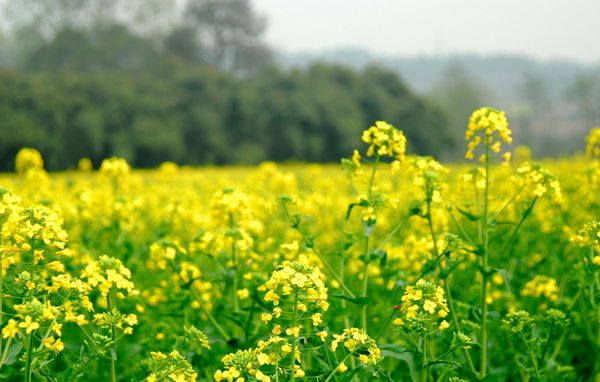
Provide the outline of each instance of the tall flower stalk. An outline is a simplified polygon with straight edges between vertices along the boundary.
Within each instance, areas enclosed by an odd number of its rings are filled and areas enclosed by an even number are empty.
[[[487,375],[488,359],[488,308],[486,300],[488,291],[488,282],[493,272],[489,266],[490,223],[489,208],[491,152],[500,152],[502,143],[511,143],[512,139],[505,113],[488,107],[484,107],[477,110],[471,115],[465,137],[468,141],[468,149],[465,157],[473,160],[476,147],[483,142],[484,152],[479,159],[484,165],[483,194],[482,200],[477,203],[479,212],[477,249],[479,266],[481,274],[480,285],[481,326],[480,337],[481,352],[479,376],[482,380]],[[510,159],[510,152],[503,155],[506,162]]]

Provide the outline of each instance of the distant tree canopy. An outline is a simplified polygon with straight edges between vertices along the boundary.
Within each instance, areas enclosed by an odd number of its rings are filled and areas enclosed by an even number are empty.
[[[353,148],[359,148],[361,132],[377,120],[385,120],[405,131],[411,153],[437,156],[452,149],[454,142],[444,115],[424,100],[413,95],[394,73],[373,66],[360,73],[341,67],[325,65],[315,65],[305,70],[283,71],[273,66],[250,78],[239,78],[207,67],[158,73],[154,72],[124,73],[120,71],[55,75],[23,73],[10,70],[0,71],[0,171],[12,171],[14,156],[21,147],[36,147],[46,158],[47,168],[53,170],[73,168],[81,157],[89,157],[97,167],[102,159],[112,156],[124,157],[137,167],[154,167],[165,161],[196,165],[208,163],[255,163],[265,160],[294,160],[318,162],[337,162],[342,157],[350,156]]]
[[[8,31],[0,37],[0,51],[5,54],[0,60],[0,66],[10,64],[29,71],[72,71],[85,72],[105,70],[139,70],[143,68],[162,66],[177,67],[184,65],[207,65],[222,71],[239,75],[252,75],[272,62],[272,53],[261,37],[266,25],[265,20],[253,12],[249,0],[65,0],[22,0],[16,1],[0,0],[0,20]]]
[[[83,157],[89,157],[97,167],[102,159],[112,156],[124,157],[137,167],[154,167],[165,161],[189,164],[257,163],[264,160],[330,162],[352,154],[352,149],[359,147],[361,132],[377,120],[385,120],[404,130],[413,153],[442,155],[453,149],[454,141],[443,113],[423,99],[413,95],[395,73],[378,67],[370,67],[360,72],[337,66],[317,65],[301,70],[283,70],[273,65],[271,51],[261,39],[266,21],[252,11],[249,0],[127,0],[0,0],[0,54],[0,117],[0,171],[12,171],[14,156],[21,147],[35,147],[44,155],[48,170],[72,168]]]

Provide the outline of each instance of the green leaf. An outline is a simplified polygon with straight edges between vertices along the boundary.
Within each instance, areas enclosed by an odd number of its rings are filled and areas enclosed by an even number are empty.
[[[459,368],[463,367],[462,364],[455,362],[443,360],[436,360],[438,361],[433,361],[429,362],[424,366],[427,367],[437,364],[448,364],[456,366]]]
[[[498,269],[497,271],[502,277],[504,281],[505,286],[506,284],[507,292],[510,294],[512,294],[510,282],[510,277],[506,269]]]
[[[376,220],[368,219],[370,220],[364,221],[365,220],[362,221],[364,236],[366,237],[370,237],[374,229],[376,224]]]
[[[332,294],[331,297],[334,297],[343,299],[351,302],[357,305],[367,305],[370,301],[370,299],[366,297],[359,297],[351,298],[350,296],[341,294]]]
[[[6,379],[11,374],[11,370],[12,370],[8,365],[4,364],[0,369],[0,379]]]
[[[416,368],[414,361],[414,351],[405,348],[401,346],[395,345],[385,344],[379,346],[381,350],[381,355],[390,357],[405,361],[408,365],[410,375],[413,382],[418,382]]]
[[[10,365],[14,363],[23,346],[20,342],[17,342],[12,345],[9,349],[4,363],[7,365]]]
[[[455,208],[460,212],[460,213],[466,217],[471,221],[476,221],[481,220],[481,217],[470,213],[458,207]]]

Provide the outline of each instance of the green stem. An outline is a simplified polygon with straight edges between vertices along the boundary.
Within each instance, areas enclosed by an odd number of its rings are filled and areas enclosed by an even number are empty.
[[[534,353],[533,350],[529,350],[529,355],[535,370],[536,376],[538,378],[542,377],[541,376],[538,365],[538,363],[533,353]]]
[[[110,361],[111,369],[111,382],[117,382],[116,363],[116,337],[115,326],[111,327],[111,338],[113,342],[113,346],[115,346],[115,355],[111,354],[110,358],[111,362]],[[111,305],[110,307],[110,294],[108,294],[107,297],[107,308],[110,312]]]
[[[33,370],[32,366],[33,346],[33,332],[34,331],[30,332],[28,336],[27,351],[26,363],[25,378],[25,382],[31,382],[32,380],[32,374]]]
[[[555,346],[551,356],[550,355],[549,360],[554,361],[560,352],[561,348],[565,341],[568,334],[568,330],[565,330],[561,335]]]
[[[537,201],[537,197],[535,197],[532,201],[528,208],[524,212],[522,217],[517,225],[514,230],[499,258],[503,259],[510,248],[513,242],[516,237],[517,233],[526,219],[531,213]]]
[[[325,346],[322,346],[321,349],[322,349],[324,354],[325,354],[325,358],[330,369],[333,370],[334,370],[333,365],[331,361],[331,358],[328,351],[325,348]],[[337,381],[337,379],[334,375],[333,379]]]
[[[4,350],[1,354],[0,361],[0,369],[1,369],[8,356],[8,352],[10,344],[12,339],[9,337],[5,345]]]
[[[368,294],[369,268],[370,263],[371,259],[370,252],[370,234],[365,235],[364,260],[363,276],[361,288],[361,294],[360,296],[364,299],[366,299]],[[373,188],[377,166],[380,160],[380,154],[376,155],[369,183],[369,187],[367,191],[367,195],[371,196]],[[363,330],[367,331],[367,304],[363,303],[361,307],[361,326]]]
[[[235,237],[231,236],[232,243],[231,243],[232,273],[232,281],[233,297],[232,295],[234,312],[236,315],[240,313],[239,299],[237,293],[238,286],[237,273],[237,257],[235,241]],[[233,231],[235,224],[233,215],[230,211],[229,216],[229,228]]]
[[[75,367],[74,368],[72,374],[71,372],[71,376],[77,376],[81,370],[83,370],[93,359],[93,357],[89,356],[86,361],[82,362],[79,366]],[[69,381],[72,379],[70,378],[67,380]]]
[[[380,330],[379,331],[375,337],[372,338],[377,342],[381,337],[386,330],[394,315],[394,310],[392,310],[390,314],[387,317],[381,326]]]
[[[496,213],[490,220],[490,222],[495,222],[499,215],[511,204],[522,191],[526,186],[526,184],[523,184],[511,198],[504,203],[504,204]]]
[[[296,338],[293,332],[292,335],[292,342],[290,358],[290,382],[295,382],[295,365],[296,357],[295,359],[296,347]],[[294,298],[293,313],[292,328],[296,329],[297,321],[297,313],[298,293],[298,289],[296,286],[294,293]]]
[[[485,165],[485,183],[483,207],[481,230],[483,242],[483,252],[481,258],[481,294],[480,299],[482,308],[481,337],[481,350],[480,379],[485,378],[487,374],[488,350],[487,342],[488,340],[487,317],[488,309],[486,300],[487,294],[487,283],[489,276],[488,266],[489,244],[489,228],[488,214],[489,205],[490,167],[491,142],[486,142]]]
[[[324,382],[329,382],[333,377],[334,379],[334,375],[338,372],[337,367],[336,370],[335,368]],[[346,355],[342,361],[341,360],[340,364],[345,363],[345,362],[353,353],[354,352],[350,352],[350,353]]]
[[[365,236],[364,262],[363,277],[361,289],[361,297],[366,300],[368,293],[369,267],[370,261],[370,236]],[[367,304],[363,303],[361,307],[361,327],[366,333],[367,329]]]
[[[343,255],[341,256],[340,267],[340,276],[341,280],[345,280],[345,259]],[[349,316],[348,314],[344,314],[344,323],[346,328],[350,328],[352,326],[350,320]],[[347,303],[345,299],[341,299],[341,304],[342,310],[343,312],[347,312]],[[356,367],[356,363],[355,358],[351,358],[351,365],[353,369]],[[354,376],[353,378],[353,382],[355,380]],[[338,379],[334,377],[334,379],[336,379],[337,380]],[[332,367],[331,364],[330,367]]]
[[[447,211],[448,211],[453,222],[461,232],[462,236],[472,247],[476,248],[477,246],[471,238],[464,228],[460,223],[456,217],[453,212],[453,207],[449,206],[446,206]]]
[[[422,344],[421,348],[422,356],[421,382],[427,382],[428,378],[429,370],[426,366],[428,362],[427,357],[427,339],[426,335],[422,337]]]
[[[232,237],[233,242],[232,245],[232,264],[233,262],[232,271],[232,279],[233,299],[233,303],[234,313],[239,314],[240,310],[239,298],[237,292],[238,287],[237,270],[237,261],[236,252],[235,241]]]
[[[377,154],[374,161],[373,166],[372,172],[370,177],[369,186],[368,190],[367,191],[369,195],[372,191],[375,176],[378,164],[380,160],[381,156],[382,155]]]
[[[201,310],[205,313],[209,320],[221,335],[226,342],[229,342],[232,338],[227,334],[223,328],[214,317],[206,308],[202,302],[200,296],[199,296],[197,291],[192,287],[190,289],[194,295],[196,299],[200,302],[200,306]]]

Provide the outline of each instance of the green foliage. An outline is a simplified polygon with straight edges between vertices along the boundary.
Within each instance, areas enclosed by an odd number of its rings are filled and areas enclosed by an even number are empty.
[[[0,161],[0,171],[10,171],[14,168],[13,159],[21,147],[34,147],[42,153],[50,170],[74,168],[80,158],[89,157],[96,166],[105,158],[113,156],[124,157],[136,167],[155,167],[165,161],[194,165],[210,163],[256,163],[266,160],[294,160],[318,162],[333,162],[347,155],[360,144],[359,137],[363,126],[371,124],[377,119],[385,119],[402,128],[412,144],[412,152],[425,155],[452,149],[453,142],[443,115],[427,102],[411,93],[396,75],[381,68],[371,67],[360,73],[336,66],[315,65],[305,70],[282,71],[274,66],[251,78],[239,78],[205,67],[172,70],[154,69],[135,72],[117,71],[92,73],[28,74],[6,70],[0,72]]]

